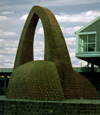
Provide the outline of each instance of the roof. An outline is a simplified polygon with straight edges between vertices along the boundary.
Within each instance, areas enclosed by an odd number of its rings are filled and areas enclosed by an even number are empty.
[[[87,67],[74,67],[74,69],[73,67],[74,71],[79,72],[90,72],[88,71],[92,72],[89,70],[87,70]],[[11,73],[13,72],[13,68],[0,68],[0,73],[8,73],[6,72]],[[99,68],[95,68],[96,73],[97,72],[100,72],[100,69]]]
[[[100,16],[96,17],[95,19],[91,21],[86,25],[81,28],[77,31],[76,30],[75,34],[79,33],[86,28],[93,24],[100,19]]]
[[[0,74],[1,72],[3,73],[7,72],[5,73],[9,72],[12,72],[13,70],[13,68],[0,68]]]

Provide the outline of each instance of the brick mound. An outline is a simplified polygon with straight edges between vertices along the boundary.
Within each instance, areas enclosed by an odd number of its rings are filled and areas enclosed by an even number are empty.
[[[64,98],[64,96],[62,88],[59,77],[56,67],[56,66],[53,62],[45,61],[33,61],[26,64],[23,64],[23,65],[15,69],[14,73],[12,75],[12,79],[10,81],[8,95],[8,97],[13,98],[19,98],[23,99],[24,98],[42,100],[63,100]]]
[[[64,91],[63,89],[64,93],[64,95],[66,99],[70,98],[71,99],[97,99],[99,95],[98,94],[98,93],[94,87],[90,82],[91,81],[89,81],[83,76],[78,73],[73,71],[74,72],[69,73],[69,79],[66,75],[66,79],[63,84],[64,84],[63,87]]]

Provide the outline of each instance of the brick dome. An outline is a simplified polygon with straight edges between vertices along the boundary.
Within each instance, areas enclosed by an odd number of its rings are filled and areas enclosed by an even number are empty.
[[[24,64],[18,68],[15,69],[11,77],[12,77],[9,84],[7,96],[9,98],[19,98],[23,99],[23,98],[27,99],[42,100],[63,100],[64,98],[64,96],[62,88],[59,77],[56,67],[56,66],[53,62],[45,61],[34,61]]]

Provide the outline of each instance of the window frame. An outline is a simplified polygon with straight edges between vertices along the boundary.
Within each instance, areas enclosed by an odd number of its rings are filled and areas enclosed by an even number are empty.
[[[78,51],[79,49],[81,53],[90,53],[97,52],[97,32],[81,32],[83,33],[79,33],[78,37],[79,35],[79,46]],[[94,42],[90,42],[89,39],[89,35],[94,35],[94,40],[95,38]],[[94,51],[89,51],[89,47],[90,43],[91,45],[95,45]],[[86,43],[84,43],[84,40],[82,41],[83,40],[81,39],[86,39]],[[81,36],[86,36],[86,38],[81,38],[83,37]],[[84,50],[84,48],[86,45],[86,50]]]

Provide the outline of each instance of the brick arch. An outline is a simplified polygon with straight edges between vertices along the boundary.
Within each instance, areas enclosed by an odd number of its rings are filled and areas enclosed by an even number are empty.
[[[34,38],[36,28],[39,18],[41,21],[43,26],[44,32],[45,49],[44,50],[44,60],[50,61],[54,61],[52,62],[56,63],[60,77],[62,83],[62,85],[65,78],[64,79],[64,74],[66,74],[68,72],[72,73],[71,72],[73,71],[69,55],[64,38],[63,34],[57,21],[55,17],[52,13],[51,11],[46,8],[38,6],[34,6],[31,10],[24,26],[21,36],[17,52],[14,68],[18,67],[20,65],[33,60],[34,56],[33,52]]]
[[[55,16],[47,9],[39,6],[36,6],[32,8],[27,19],[24,27],[22,33],[20,40],[18,49],[16,57],[15,66],[16,67],[29,61],[32,61],[33,59],[33,46],[34,36],[37,24],[39,19],[41,19],[42,24],[44,29],[45,43],[45,53],[44,60],[52,60],[56,62],[55,60],[61,62],[66,60],[70,68],[71,66],[71,62],[69,56],[69,55],[64,38],[64,37],[61,30],[59,25],[56,20]],[[26,50],[29,49],[28,51]]]
[[[34,6],[30,12],[25,24],[20,40],[16,57],[14,68],[15,68],[27,62],[33,61],[33,48],[34,36],[37,24],[40,18],[44,29],[45,43],[45,53],[44,60],[53,62],[56,64],[57,70],[59,74],[60,80],[63,90],[65,98],[95,98],[99,95],[98,94],[93,86],[89,81],[79,74],[73,71],[69,55],[66,44],[64,38],[64,37],[58,23],[57,22],[54,15],[48,9],[38,6]]]

